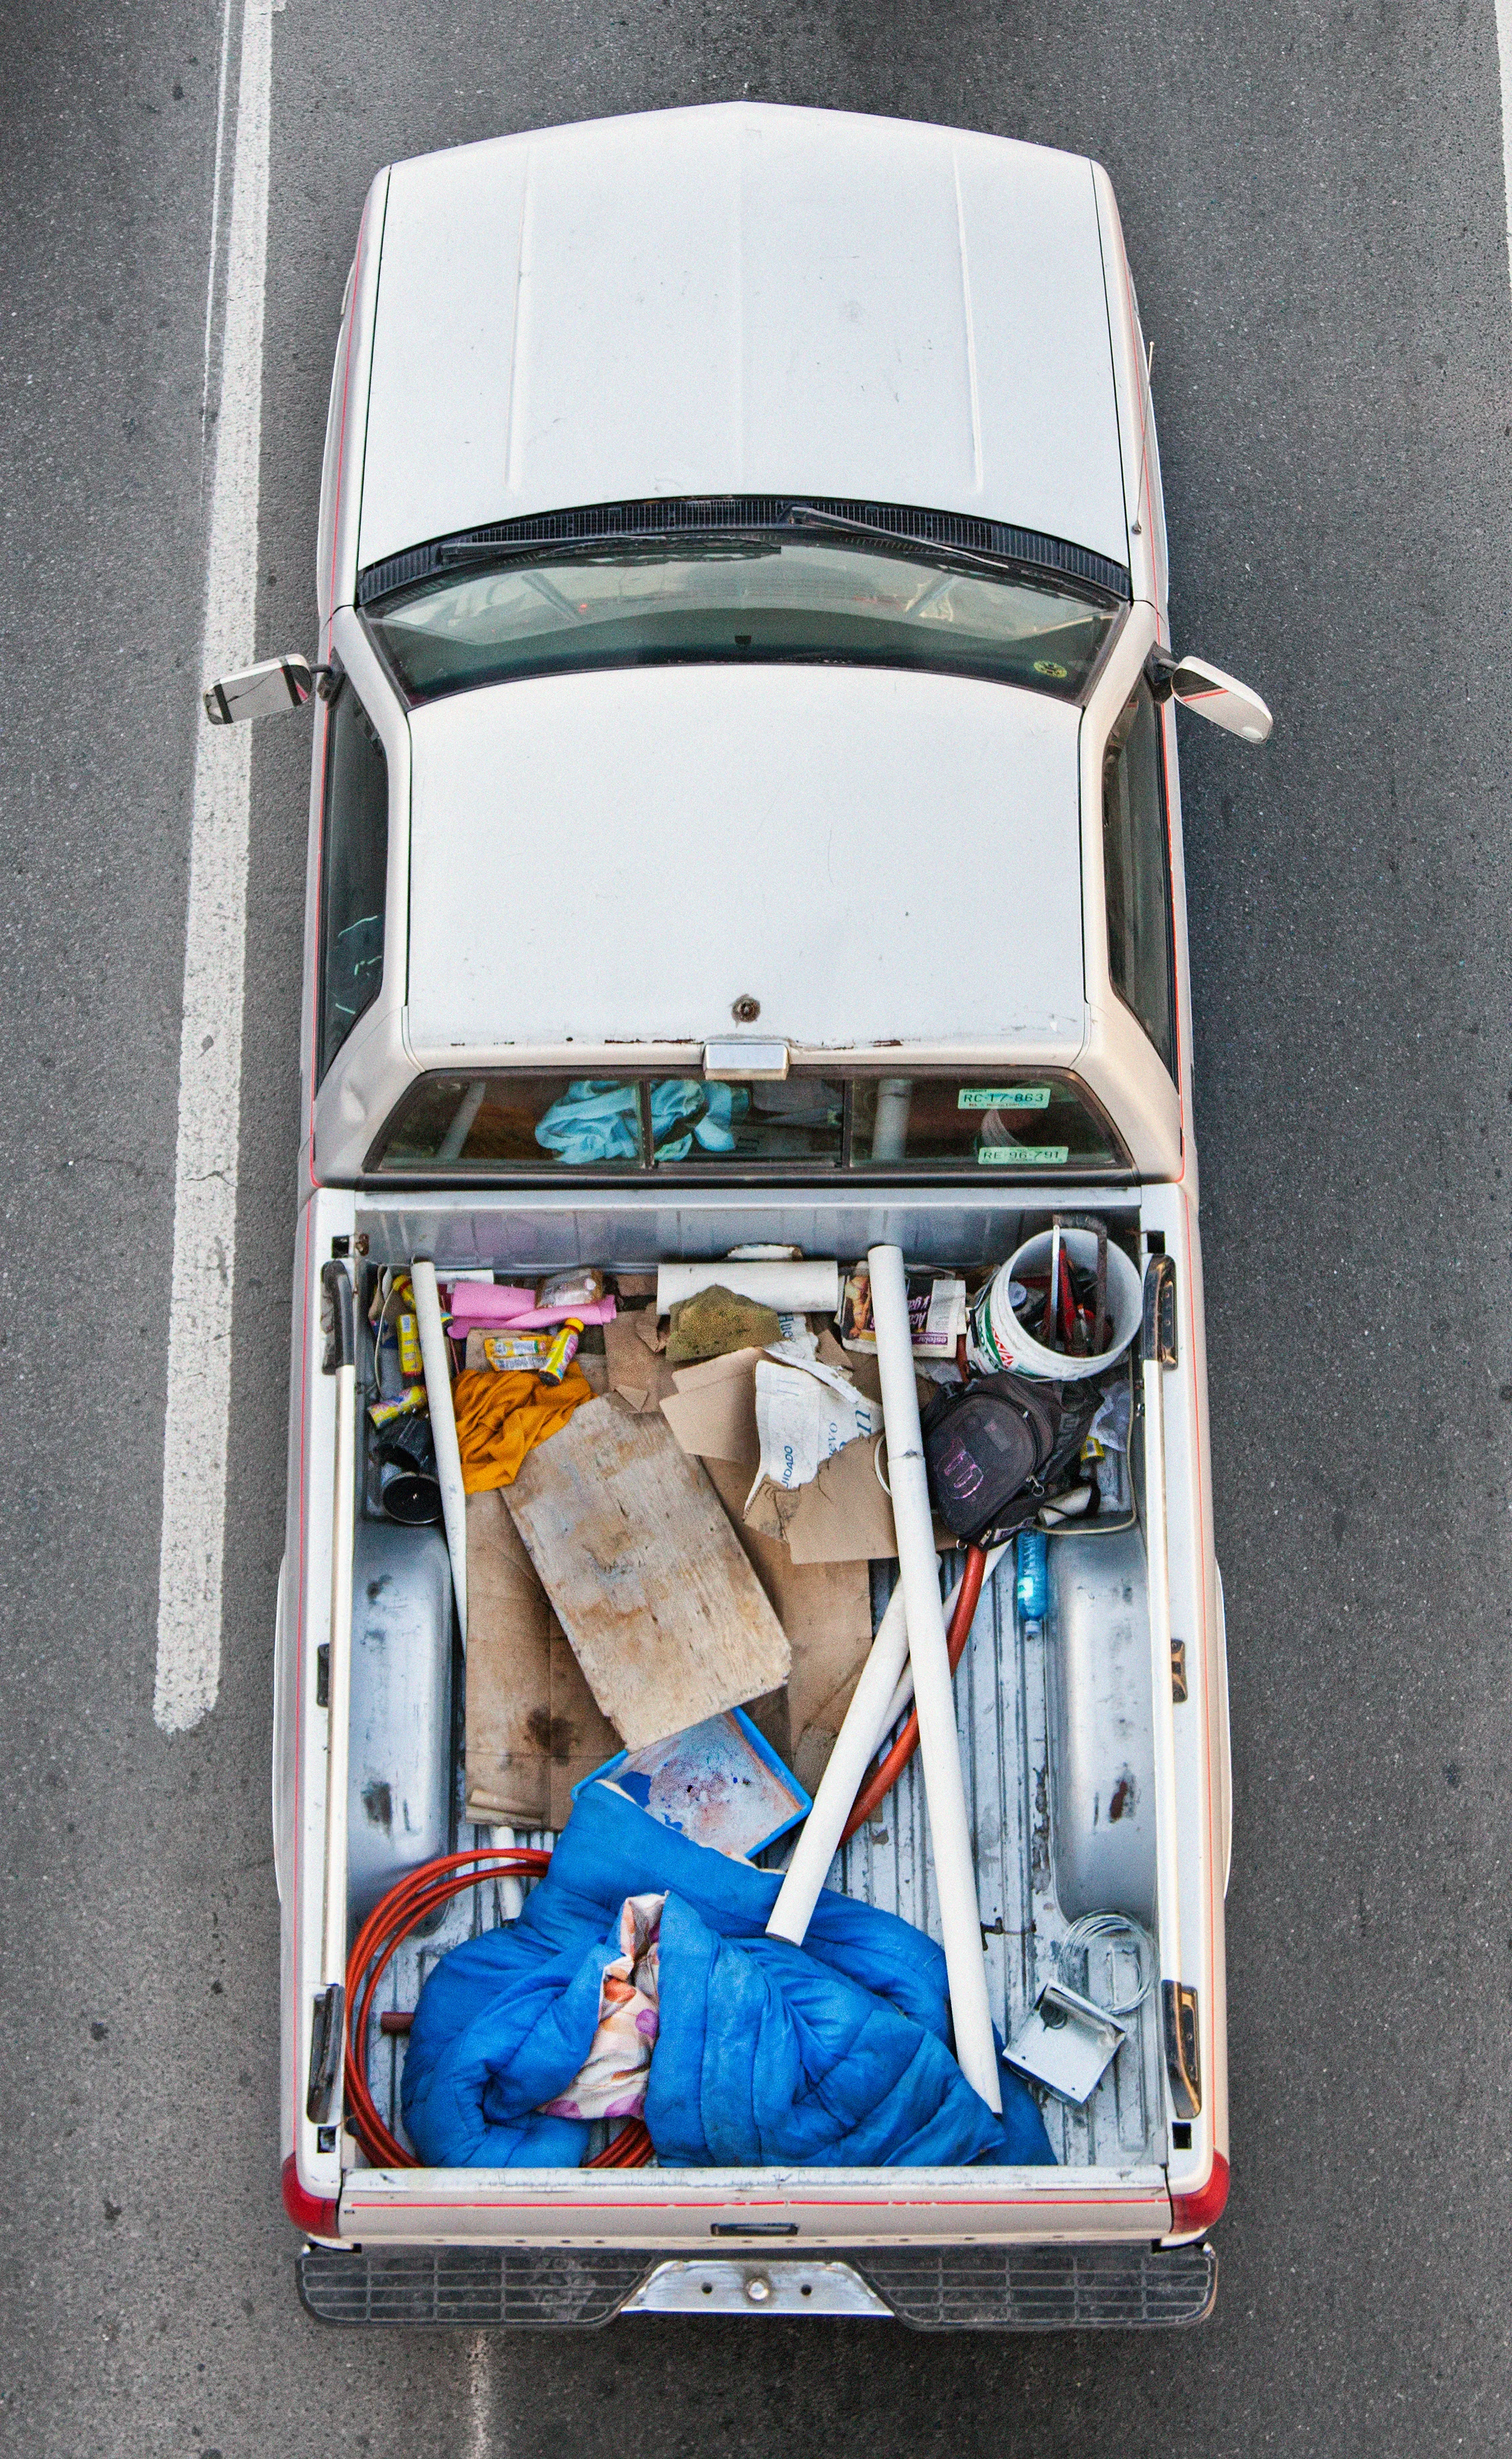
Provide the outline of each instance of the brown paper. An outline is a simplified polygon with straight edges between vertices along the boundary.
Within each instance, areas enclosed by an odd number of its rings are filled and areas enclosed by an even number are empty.
[[[635,1313],[619,1314],[603,1327],[609,1387],[638,1415],[658,1407],[662,1399],[676,1391],[671,1371],[654,1341],[657,1328],[654,1310],[649,1309]],[[649,1327],[650,1340],[642,1327]]]
[[[872,1634],[869,1571],[864,1561],[795,1562],[788,1546],[749,1526],[741,1517],[749,1477],[739,1463],[709,1457],[704,1463],[741,1544],[788,1638],[792,1660],[787,1691],[787,1733],[779,1742],[774,1713],[768,1708],[766,1721],[757,1711],[768,1703],[747,1703],[747,1711],[809,1792],[823,1771],[872,1644]]]
[[[598,1712],[498,1490],[467,1499],[469,1597],[466,1706],[467,1813],[475,1823],[507,1823],[530,1830],[563,1825],[570,1806],[570,1786],[620,1748],[614,1727]]]
[[[876,1476],[873,1460],[876,1440],[861,1438],[823,1463],[811,1483],[791,1491],[761,1482],[745,1515],[747,1524],[761,1534],[786,1542],[795,1564],[842,1563],[896,1557],[897,1547],[891,1503]]]
[[[746,1348],[721,1357],[672,1371],[675,1392],[662,1400],[662,1410],[683,1450],[698,1458],[738,1462],[746,1468],[745,1486],[747,1491],[761,1457],[755,1404],[755,1368],[764,1353],[758,1348]]]
[[[811,1484],[793,1490],[779,1489],[763,1480],[743,1518],[746,1528],[788,1548],[794,1565],[849,1564],[897,1556],[891,1503],[874,1471],[875,1440],[862,1437],[823,1464]],[[717,1461],[734,1461],[746,1470],[747,1490],[761,1460],[755,1410],[755,1367],[763,1352],[749,1349],[674,1373],[675,1391],[660,1404],[682,1447],[712,1466]],[[880,1380],[875,1359],[849,1356],[827,1330],[817,1340],[820,1361],[850,1371],[867,1398],[880,1401]],[[729,1508],[724,1480],[714,1479]]]

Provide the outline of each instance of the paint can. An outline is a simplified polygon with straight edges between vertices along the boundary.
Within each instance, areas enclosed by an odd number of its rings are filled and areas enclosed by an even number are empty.
[[[1105,1370],[1127,1347],[1141,1326],[1142,1282],[1135,1265],[1113,1240],[1106,1242],[1107,1307],[1111,1325],[1100,1353],[1069,1356],[1043,1343],[1018,1317],[1011,1295],[1016,1284],[1022,1294],[1024,1281],[1048,1276],[1053,1243],[1087,1273],[1097,1271],[1099,1232],[1083,1228],[1065,1227],[1042,1231],[1020,1246],[976,1296],[970,1310],[969,1357],[973,1366],[985,1375],[1009,1370],[1029,1377],[1064,1382],[1086,1379]]]

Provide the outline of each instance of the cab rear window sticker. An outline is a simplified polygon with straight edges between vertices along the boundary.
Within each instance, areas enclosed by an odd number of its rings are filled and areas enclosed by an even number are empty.
[[[992,1108],[1026,1110],[1040,1110],[1049,1106],[1052,1089],[1047,1085],[1020,1085],[1007,1088],[962,1087],[957,1094],[957,1109],[963,1111],[984,1110]]]
[[[1065,1145],[1008,1145],[979,1146],[976,1155],[977,1164],[1004,1166],[1021,1165],[1056,1167],[1066,1166],[1070,1149]]]

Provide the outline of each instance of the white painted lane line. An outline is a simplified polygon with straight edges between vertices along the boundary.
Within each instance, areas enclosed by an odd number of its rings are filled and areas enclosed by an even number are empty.
[[[1498,46],[1501,92],[1504,204],[1510,250],[1512,246],[1512,0],[1495,0],[1495,23]]]
[[[219,261],[224,132],[228,84],[232,12],[231,0],[222,0],[222,19],[212,188],[212,210],[207,270],[200,420],[201,426],[201,489],[203,484],[204,453],[208,424],[213,327]]]
[[[467,2360],[467,2401],[465,2459],[505,2459],[505,2446],[496,2439],[494,2428],[494,2334],[480,2330],[469,2343]]]
[[[221,1586],[236,1216],[251,744],[247,726],[212,728],[201,714],[196,749],[183,996],[154,1715],[165,1733],[187,1732],[208,1713],[219,1694]],[[202,675],[247,663],[254,654],[269,140],[271,19],[269,0],[244,0],[228,241],[221,388],[209,531]]]

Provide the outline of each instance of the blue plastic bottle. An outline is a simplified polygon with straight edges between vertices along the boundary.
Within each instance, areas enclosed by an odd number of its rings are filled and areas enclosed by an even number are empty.
[[[1020,1619],[1026,1622],[1042,1623],[1047,1613],[1048,1593],[1046,1531],[1027,1526],[1018,1532],[1017,1543],[1016,1602]]]

